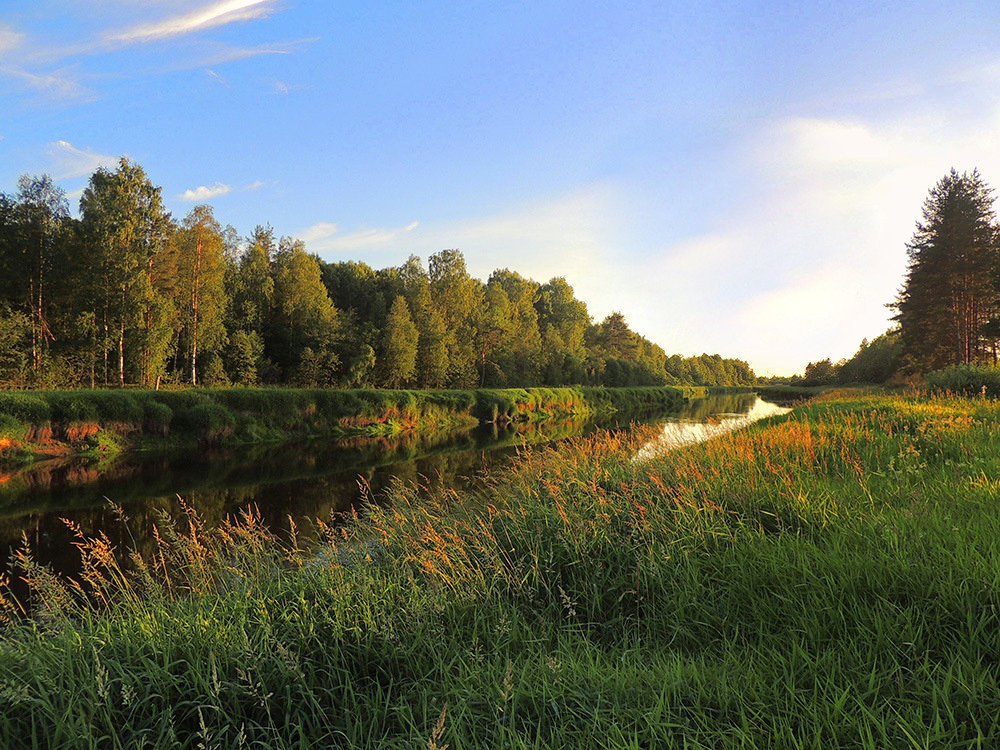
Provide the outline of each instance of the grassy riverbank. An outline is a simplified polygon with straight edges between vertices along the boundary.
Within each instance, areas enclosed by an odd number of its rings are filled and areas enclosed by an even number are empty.
[[[0,392],[0,461],[29,460],[38,455],[53,455],[188,443],[227,444],[261,442],[318,436],[389,435],[409,430],[452,430],[484,423],[505,423],[619,412],[634,415],[681,406],[686,396],[683,388],[598,388],[580,387],[455,390],[207,389],[175,391],[105,390]]]
[[[776,420],[641,464],[630,461],[639,440],[605,433],[526,453],[517,468],[481,497],[459,498],[447,491],[429,505],[400,490],[392,510],[378,511],[349,530],[323,528],[327,542],[319,557],[278,543],[251,521],[214,532],[162,529],[161,550],[126,578],[100,541],[83,542],[91,604],[22,557],[19,563],[35,587],[36,618],[7,628],[0,649],[0,745],[29,747],[304,747],[743,747],[995,747],[1000,739],[1000,584],[1000,483],[1000,404],[992,401],[831,394]]]

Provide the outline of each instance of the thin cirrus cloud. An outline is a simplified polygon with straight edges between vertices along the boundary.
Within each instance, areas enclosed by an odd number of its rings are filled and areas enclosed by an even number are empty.
[[[86,66],[84,56],[112,54],[125,48],[157,42],[170,42],[207,30],[239,22],[265,18],[275,13],[277,0],[226,0],[206,3],[202,0],[196,10],[134,25],[127,28],[101,33],[90,39],[83,39],[67,45],[39,44],[42,35],[35,34],[36,40],[7,24],[0,24],[0,77],[12,82],[16,90],[38,92],[45,100],[66,104],[85,103],[99,99],[99,91],[82,83],[88,77],[79,73],[78,66]],[[175,45],[169,58],[144,70],[133,69],[113,76],[123,78],[203,68],[210,68],[262,55],[288,55],[300,47],[316,41],[316,37],[249,47],[232,47],[203,36],[195,43]],[[282,83],[285,93],[299,87]],[[93,81],[108,75],[90,75]]]
[[[95,152],[89,149],[80,148],[65,140],[58,140],[48,145],[47,152],[50,162],[47,171],[51,173],[55,179],[59,180],[90,175],[100,168],[113,168],[118,161],[119,157]]]
[[[496,269],[506,267],[543,283],[556,275],[565,277],[595,315],[601,317],[620,307],[627,294],[626,264],[615,249],[614,237],[618,235],[621,200],[618,186],[593,183],[560,196],[547,197],[494,214],[427,223],[414,222],[398,227],[365,228],[342,234],[335,223],[319,222],[295,234],[307,243],[308,249],[331,261],[345,259],[360,260],[376,268],[400,265],[412,252],[424,258],[444,249],[456,248],[463,252],[469,273],[484,280]]]
[[[8,52],[18,47],[22,42],[24,35],[21,33],[6,25],[0,24],[0,57]]]
[[[214,67],[258,56],[273,55],[290,55],[299,47],[310,44],[318,40],[318,36],[287,42],[263,45],[255,47],[230,47],[220,46],[209,52],[174,61],[168,65],[158,69],[154,72],[163,73],[174,72],[195,69],[211,69],[210,76],[218,74]]]
[[[141,43],[188,34],[236,22],[266,17],[274,11],[274,0],[223,0],[189,13],[170,17],[153,23],[142,24],[120,31],[108,34],[104,39],[109,42],[126,43]]]
[[[341,235],[336,224],[327,222],[319,222],[298,233],[298,237],[311,246],[310,249],[319,252],[333,252],[347,250],[360,250],[382,248],[412,232],[421,224],[417,221],[413,221],[405,226],[396,228],[364,228]]]
[[[80,102],[94,100],[95,93],[72,76],[63,71],[55,71],[39,74],[17,68],[0,65],[0,76],[11,78],[38,92],[53,99],[66,101],[73,100]]]
[[[282,95],[286,95],[296,89],[302,88],[302,85],[293,85],[277,79],[272,79],[270,82],[272,88],[275,93]]]

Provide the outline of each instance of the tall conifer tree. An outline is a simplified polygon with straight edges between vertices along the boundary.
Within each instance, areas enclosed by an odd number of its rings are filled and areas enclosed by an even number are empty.
[[[996,316],[1000,299],[993,281],[998,256],[993,209],[993,193],[977,172],[959,174],[953,169],[932,188],[923,208],[923,218],[907,248],[909,264],[904,285],[895,304],[900,328],[904,366],[912,372],[924,372],[950,365],[995,360],[995,346],[985,334],[986,323]]]

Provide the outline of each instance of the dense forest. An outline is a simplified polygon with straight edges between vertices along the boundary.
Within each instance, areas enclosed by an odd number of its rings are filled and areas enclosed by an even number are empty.
[[[853,358],[835,363],[828,359],[809,363],[803,375],[791,380],[806,385],[846,384],[859,382],[882,383],[894,378],[912,378],[951,367],[997,366],[1000,347],[1000,229],[993,210],[994,194],[977,170],[960,174],[954,168],[930,189],[914,234],[907,246],[908,267],[903,285],[890,307],[894,309],[896,326],[870,342],[865,340]]]
[[[279,384],[330,387],[442,387],[568,385],[754,384],[755,375],[746,362],[714,355],[672,356],[631,329],[619,312],[596,323],[563,277],[539,283],[506,269],[496,270],[485,283],[469,275],[461,252],[446,249],[431,256],[426,267],[413,255],[401,266],[376,270],[359,261],[327,262],[309,253],[301,240],[276,236],[267,225],[258,226],[246,237],[216,221],[210,206],[198,205],[178,222],[164,208],[160,190],[137,164],[123,158],[115,169],[94,172],[80,200],[79,218],[72,217],[65,195],[48,176],[22,176],[15,195],[0,194],[0,384],[9,387],[62,387]]]

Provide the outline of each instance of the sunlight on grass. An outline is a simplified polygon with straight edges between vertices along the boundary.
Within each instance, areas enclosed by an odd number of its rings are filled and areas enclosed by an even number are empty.
[[[251,514],[213,531],[205,529],[192,508],[182,526],[160,522],[157,548],[124,569],[103,539],[77,538],[85,569],[78,584],[56,578],[21,551],[14,567],[31,585],[31,618],[8,596],[0,662],[0,736],[39,747],[170,746],[298,746],[406,747],[804,747],[992,747],[1000,740],[998,585],[1000,521],[995,505],[1000,459],[997,404],[966,400],[852,395],[799,407],[785,417],[635,463],[630,458],[654,431],[594,434],[553,447],[523,449],[516,466],[474,497],[442,489],[429,502],[400,485],[389,508],[376,508],[346,527],[317,520],[320,548],[280,542]]]

